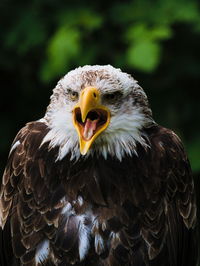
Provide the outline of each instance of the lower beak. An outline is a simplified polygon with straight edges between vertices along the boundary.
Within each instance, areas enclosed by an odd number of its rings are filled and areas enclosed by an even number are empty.
[[[110,111],[104,106],[100,104],[100,92],[96,88],[92,87],[87,87],[81,92],[79,102],[74,108],[73,113],[73,122],[79,136],[80,152],[83,156],[86,154],[97,137],[108,127],[110,120]]]

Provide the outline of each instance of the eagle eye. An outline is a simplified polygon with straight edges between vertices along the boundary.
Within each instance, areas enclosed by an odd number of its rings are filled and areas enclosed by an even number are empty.
[[[77,94],[79,93],[73,90],[69,89],[67,91],[68,97],[69,95],[70,100],[75,101],[77,100],[79,95]]]
[[[115,91],[117,92],[109,93],[104,94],[103,99],[105,101],[109,103],[113,103],[117,100],[122,97],[122,93],[119,91]]]

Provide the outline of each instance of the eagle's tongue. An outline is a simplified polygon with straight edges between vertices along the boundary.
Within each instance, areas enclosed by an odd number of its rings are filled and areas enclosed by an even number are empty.
[[[94,135],[94,131],[95,131],[97,127],[97,123],[99,119],[93,120],[89,120],[91,119],[87,118],[86,123],[85,121],[83,136],[85,139],[86,140],[90,140],[93,135]]]

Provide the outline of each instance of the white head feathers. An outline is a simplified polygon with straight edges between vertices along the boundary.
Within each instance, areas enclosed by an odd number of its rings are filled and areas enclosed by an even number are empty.
[[[61,160],[66,154],[71,153],[71,159],[77,159],[81,156],[79,149],[79,145],[78,136],[73,124],[72,117],[72,111],[76,102],[70,100],[67,95],[67,90],[72,90],[78,93],[87,86],[93,86],[97,88],[102,95],[106,93],[112,93],[119,90],[122,93],[123,97],[113,104],[107,106],[111,112],[111,118],[110,123],[106,130],[101,133],[97,138],[86,156],[96,154],[103,155],[106,159],[108,155],[115,156],[120,160],[126,155],[137,154],[136,147],[137,142],[144,146],[146,145],[141,133],[142,129],[153,122],[146,95],[142,89],[131,76],[109,65],[105,66],[90,66],[88,65],[71,71],[60,80],[55,88],[51,97],[51,101],[44,118],[40,121],[45,121],[50,130],[43,140],[42,144],[49,141],[49,149],[59,146],[59,153],[57,159]]]

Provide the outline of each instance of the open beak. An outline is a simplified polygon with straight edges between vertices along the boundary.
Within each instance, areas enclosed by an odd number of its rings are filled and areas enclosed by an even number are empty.
[[[87,87],[81,92],[78,104],[74,107],[73,112],[73,122],[79,136],[80,150],[81,154],[84,155],[87,153],[95,139],[99,136],[98,135],[108,127],[110,120],[110,111],[104,106],[100,105],[100,92],[96,88],[92,87]]]

